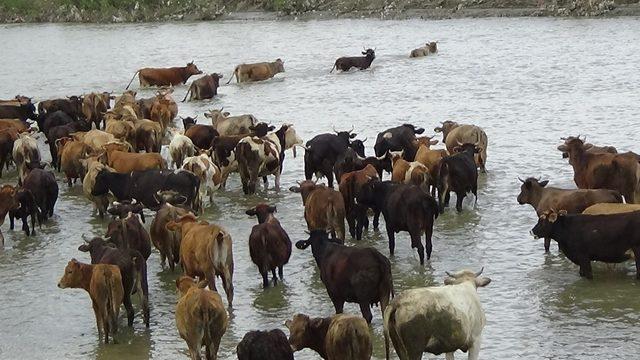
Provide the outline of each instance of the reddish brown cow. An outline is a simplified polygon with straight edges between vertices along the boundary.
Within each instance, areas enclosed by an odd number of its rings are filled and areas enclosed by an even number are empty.
[[[165,226],[171,221],[175,221],[181,216],[187,215],[188,211],[182,208],[174,206],[168,203],[164,203],[158,211],[151,224],[150,231],[151,240],[160,253],[161,265],[164,269],[166,259],[172,272],[174,271],[175,265],[179,263],[180,255],[179,253],[181,241],[180,233],[175,231],[169,231]]]
[[[13,128],[8,128],[0,131],[0,179],[2,176],[2,172],[6,165],[8,171],[9,164],[13,161],[12,156],[12,152],[14,143],[18,138],[18,132]]]
[[[345,204],[342,195],[337,191],[322,184],[317,184],[309,179],[302,182],[298,182],[298,186],[291,187],[289,191],[300,193],[305,207],[305,219],[307,223],[309,231],[318,230],[324,230],[331,231],[332,237],[344,240],[345,236],[345,227],[344,223],[345,215]]]
[[[16,197],[17,193],[17,189],[10,185],[3,185],[0,189],[0,226],[3,225],[5,219],[8,212],[17,209],[21,206]],[[4,247],[4,237],[0,228],[0,247]]]
[[[144,68],[140,69],[136,72],[127,86],[126,89],[128,89],[137,74],[139,75],[140,87],[153,86],[175,86],[181,84],[185,84],[189,77],[193,75],[203,74],[192,61],[184,67],[160,68]]]
[[[345,206],[346,216],[350,234],[354,238],[358,240],[362,239],[362,234],[363,228],[368,228],[368,224],[367,207],[355,201],[357,195],[362,187],[367,184],[370,179],[379,178],[376,168],[369,163],[364,169],[343,174],[340,180],[339,190],[343,197]],[[377,228],[378,222],[377,216],[374,220],[374,227]]]

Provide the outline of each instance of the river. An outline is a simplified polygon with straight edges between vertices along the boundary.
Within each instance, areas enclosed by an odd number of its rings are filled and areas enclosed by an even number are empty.
[[[121,92],[137,68],[181,66],[192,60],[205,72],[222,72],[226,80],[237,63],[284,59],[286,72],[264,83],[222,86],[215,100],[179,104],[181,116],[200,114],[211,108],[223,107],[233,114],[248,113],[274,124],[293,123],[305,141],[320,133],[354,127],[360,138],[368,137],[367,154],[372,154],[376,133],[406,121],[426,128],[430,136],[440,121],[451,120],[483,126],[489,137],[487,174],[480,177],[477,208],[469,198],[461,215],[450,209],[435,221],[433,257],[426,267],[421,266],[405,232],[397,235],[395,256],[391,259],[396,290],[441,284],[446,271],[484,268],[493,283],[478,291],[487,317],[480,358],[488,359],[634,359],[638,358],[639,285],[632,262],[611,269],[599,263],[594,266],[594,281],[579,278],[578,268],[559,253],[556,243],[545,256],[542,243],[528,235],[536,220],[532,207],[517,205],[518,177],[539,176],[560,187],[574,187],[572,169],[556,149],[561,136],[582,134],[597,145],[614,145],[620,150],[640,151],[640,41],[640,21],[636,18],[586,20],[539,18],[507,19],[495,18],[433,21],[397,21],[351,20],[295,22],[216,22],[113,25],[0,25],[0,35],[6,51],[0,69],[0,99],[21,94],[43,99],[101,90]],[[156,250],[148,260],[152,325],[146,330],[138,314],[132,330],[121,316],[118,344],[100,345],[89,298],[82,290],[60,290],[56,285],[69,258],[90,261],[87,255],[78,251],[82,234],[103,236],[107,223],[96,218],[78,185],[69,189],[58,177],[61,191],[54,218],[33,237],[8,229],[8,219],[2,227],[7,242],[0,252],[0,358],[5,359],[148,359],[187,358],[187,347],[175,330],[176,274],[161,270]],[[263,200],[278,206],[277,216],[294,241],[306,238],[301,198],[287,189],[303,178],[303,160],[286,154],[281,192],[260,190],[256,196],[244,196],[236,174],[225,191],[219,191],[203,218],[226,227],[233,237],[235,298],[230,324],[219,351],[220,360],[235,358],[235,347],[249,329],[284,328],[283,322],[297,312],[318,316],[332,315],[333,310],[310,251],[294,249],[282,285],[263,291],[258,271],[249,258],[248,236],[255,221],[243,212]],[[369,71],[328,74],[336,57],[359,54],[363,46],[376,48],[377,57]],[[381,311],[373,308],[374,359],[384,359]],[[370,231],[360,243],[348,238],[349,245],[373,246],[388,256],[387,235]],[[408,51],[430,40],[439,40],[439,55],[409,60]],[[318,359],[314,351],[297,352],[296,359]],[[0,181],[16,183],[15,170]],[[175,98],[181,100],[187,87],[177,87]],[[345,312],[360,314],[356,305],[348,304]],[[139,95],[149,97],[154,90],[140,90]]]

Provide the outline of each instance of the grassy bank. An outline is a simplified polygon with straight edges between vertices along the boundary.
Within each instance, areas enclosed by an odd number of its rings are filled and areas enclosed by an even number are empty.
[[[355,17],[395,18],[417,17],[422,18],[440,18],[474,16],[591,16],[614,15],[640,15],[640,7],[637,0],[0,0],[0,22],[140,22],[182,20],[210,20],[224,18],[256,18],[255,13],[264,13],[266,18],[284,18],[291,17],[316,18]],[[252,16],[244,15],[251,11]]]

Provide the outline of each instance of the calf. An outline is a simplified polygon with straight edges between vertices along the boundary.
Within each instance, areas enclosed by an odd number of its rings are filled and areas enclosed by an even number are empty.
[[[337,160],[349,147],[353,147],[354,143],[353,139],[358,135],[351,131],[335,131],[335,134],[327,133],[318,135],[307,142],[305,148],[304,162],[305,180],[311,180],[314,174],[319,178],[323,176],[327,177],[329,187],[333,187],[333,170]],[[362,149],[354,149],[358,155],[364,157],[364,147],[361,141],[358,145],[362,145]]]
[[[36,236],[35,225],[36,219],[40,220],[41,218],[39,212],[40,212],[34,196],[30,190],[24,189],[18,189],[15,198],[19,203],[19,208],[9,211],[10,229],[14,230],[14,218],[22,219],[22,229],[28,237],[30,235]],[[27,220],[30,215],[31,219],[31,230],[29,227]]]
[[[392,172],[391,164],[388,153],[380,157],[371,156],[364,158],[359,156],[355,150],[351,148],[347,148],[344,153],[337,158],[334,167],[334,172],[336,179],[340,183],[342,176],[346,173],[364,169],[368,165],[372,165],[381,179],[384,171]]]
[[[369,221],[367,213],[368,207],[356,202],[356,198],[362,187],[371,179],[380,179],[376,170],[372,165],[367,165],[364,169],[347,173],[343,175],[340,181],[339,190],[344,200],[346,216],[350,235],[358,240],[362,240],[362,232],[364,228],[368,228]],[[374,226],[377,230],[378,222],[378,216],[374,220]]]
[[[317,352],[323,359],[334,360],[350,359],[355,360],[370,360],[372,355],[372,341],[369,327],[367,323],[362,317],[350,315],[341,314],[326,318],[311,318],[303,314],[295,314],[292,320],[287,320],[284,325],[290,330],[289,342],[293,351],[298,351],[308,347]]]
[[[412,50],[410,54],[411,58],[427,56],[430,54],[434,54],[438,52],[437,47],[437,41],[435,42],[430,42],[426,43],[424,47],[417,48]]]
[[[36,203],[39,209],[39,223],[43,223],[49,218],[53,216],[55,205],[57,201],[59,189],[54,175],[52,172],[43,170],[39,168],[36,168],[31,170],[25,178],[23,184],[23,188],[30,191],[33,195]]]
[[[192,61],[188,63],[185,67],[157,68],[144,68],[137,70],[130,82],[125,89],[128,89],[137,74],[139,76],[140,87],[155,86],[175,86],[181,84],[185,84],[189,77],[193,75],[203,74]]]
[[[333,237],[337,237],[342,242],[345,238],[345,228],[344,221],[346,212],[344,200],[340,192],[336,191],[321,184],[320,185],[308,180],[302,182],[298,182],[298,186],[291,187],[289,191],[300,193],[302,197],[303,204],[305,208],[304,216],[308,226],[309,231],[317,230],[330,231]]]
[[[20,133],[14,143],[12,152],[12,156],[18,170],[19,176],[18,183],[22,184],[28,172],[28,163],[39,163],[41,160],[41,156],[37,145],[37,141],[27,133]]]
[[[238,360],[294,360],[293,352],[285,334],[281,329],[274,329],[269,331],[261,331],[257,330],[247,332],[238,344],[236,349]]]
[[[2,176],[2,172],[6,166],[7,170],[9,169],[9,165],[13,160],[12,155],[12,151],[14,146],[14,142],[18,139],[19,135],[18,131],[13,128],[7,128],[0,131],[0,179]]]
[[[530,204],[536,212],[538,217],[545,211],[553,209],[560,210],[564,210],[570,213],[581,213],[593,204],[602,203],[622,203],[622,196],[617,191],[601,189],[590,190],[578,189],[580,190],[561,189],[553,187],[546,187],[549,181],[543,181],[533,178],[527,178],[526,180],[518,179],[523,183],[521,187],[521,191],[517,199],[519,204]],[[544,241],[545,251],[548,252],[550,245],[550,239],[545,237]]]
[[[237,66],[227,84],[229,84],[233,78],[235,76],[238,83],[244,82],[261,81],[269,79],[280,73],[285,72],[284,62],[279,58],[272,62],[265,62],[249,64],[242,64]]]
[[[171,137],[171,141],[169,145],[169,152],[172,161],[176,168],[181,169],[185,158],[189,157],[194,156],[195,152],[195,147],[191,139],[181,133],[179,129],[173,128],[169,128],[169,132]]]
[[[185,275],[192,277],[198,277],[206,280],[210,289],[217,291],[215,283],[215,276],[221,276],[229,307],[231,308],[234,294],[233,279],[234,264],[232,250],[232,241],[229,233],[217,225],[210,224],[205,221],[198,222],[195,216],[190,213],[180,217],[175,221],[170,221],[165,228],[170,231],[180,231],[182,238],[180,249],[180,259]]]
[[[161,266],[165,268],[165,259],[167,262],[172,273],[175,269],[175,265],[179,263],[180,255],[181,234],[177,231],[169,231],[166,226],[170,221],[175,221],[180,217],[189,213],[189,211],[180,207],[175,206],[169,203],[164,203],[157,212],[150,226],[150,236],[153,243],[156,248],[160,252]]]
[[[122,301],[127,313],[128,325],[133,327],[134,315],[134,311],[131,299],[131,295],[136,292],[141,295],[141,301],[143,309],[143,316],[146,327],[149,327],[149,319],[150,315],[148,297],[148,291],[147,270],[146,263],[141,255],[137,250],[116,248],[114,244],[98,237],[88,240],[83,236],[85,243],[79,246],[78,250],[82,252],[89,252],[91,259],[91,264],[106,264],[118,266],[121,276],[121,282],[124,293]]]
[[[105,128],[104,115],[110,108],[110,102],[113,96],[108,92],[97,93],[90,93],[83,96],[82,111],[85,119],[89,122],[95,124],[95,129]]]
[[[121,202],[113,202],[111,206],[107,211],[111,215],[119,219],[126,219],[130,213],[139,215],[142,223],[145,223],[144,205],[140,203],[135,199],[131,200],[124,200]]]
[[[229,324],[229,320],[220,296],[217,292],[205,289],[207,282],[196,283],[192,278],[184,276],[176,281],[176,286],[180,294],[180,298],[176,305],[175,315],[178,332],[188,345],[190,355],[192,360],[200,359],[201,347],[205,347],[206,359],[216,360],[221,340]]]
[[[362,70],[369,68],[371,64],[375,58],[375,49],[365,49],[361,54],[365,56],[347,57],[341,57],[336,60],[333,67],[330,72],[331,73],[335,69],[342,71],[349,71],[353,67]]]
[[[113,168],[120,173],[129,173],[133,171],[141,171],[157,169],[165,169],[166,167],[165,161],[159,153],[144,153],[140,154],[123,151],[126,147],[122,144],[116,143],[109,143],[104,146],[105,152],[107,159],[107,165]]]
[[[139,252],[143,257],[145,261],[148,259],[151,253],[151,240],[149,234],[135,214],[131,213],[125,218],[112,220],[108,225],[105,237],[119,248],[124,249],[133,249]]]
[[[31,99],[26,97],[16,96],[15,101],[11,101],[5,102],[0,103],[0,119],[19,119],[25,122],[27,119],[36,120],[37,118],[36,109]]]
[[[431,180],[429,171],[427,167],[421,163],[417,161],[410,162],[403,159],[402,156],[403,151],[399,152],[391,152],[391,160],[393,169],[392,174],[392,181],[399,183],[412,184],[421,188],[428,193]]]
[[[543,213],[540,217],[537,224],[531,231],[535,238],[548,237],[557,241],[560,249],[569,260],[580,267],[579,275],[590,279],[594,278],[591,267],[591,261],[600,261],[610,263],[617,263],[626,261],[630,258],[626,251],[631,248],[636,260],[636,277],[640,280],[640,211],[635,212],[600,215],[567,214],[564,210],[559,211],[551,210]]]
[[[221,74],[213,73],[204,76],[192,82],[182,102],[185,102],[190,93],[189,100],[197,100],[210,99],[218,94],[219,80],[224,76]]]
[[[3,225],[5,219],[8,212],[12,210],[20,209],[20,203],[17,198],[17,193],[18,189],[10,185],[2,185],[0,188],[0,226]],[[0,228],[0,247],[4,247],[4,237]]]
[[[453,121],[444,121],[441,126],[434,129],[435,132],[442,132],[443,136],[443,140],[449,153],[454,154],[454,148],[460,144],[469,143],[476,144],[481,150],[475,157],[475,162],[480,168],[483,173],[486,172],[487,150],[488,143],[487,136],[483,129],[475,125],[459,124]]]
[[[389,260],[374,248],[368,247],[361,248],[357,247],[349,247],[336,243],[334,239],[330,239],[324,230],[312,230],[308,239],[296,242],[297,249],[305,249],[311,245],[313,256],[320,271],[320,277],[335,308],[337,314],[343,313],[344,302],[358,303],[363,316],[369,324],[372,319],[370,306],[379,303],[383,315],[391,297],[393,294],[393,283]]]
[[[105,344],[109,342],[109,334],[113,335],[117,330],[118,326],[117,322],[120,304],[122,303],[124,291],[122,285],[121,275],[117,266],[104,264],[91,265],[78,262],[76,259],[72,259],[67,265],[63,276],[58,283],[58,288],[81,288],[88,292],[91,298],[97,325],[99,335],[100,339],[104,333]]]
[[[448,277],[444,281],[445,286],[417,288],[407,290],[392,300],[384,316],[384,324],[386,359],[389,359],[388,337],[391,339],[400,360],[421,359],[424,352],[438,355],[446,352],[446,359],[453,359],[455,350],[469,351],[468,360],[478,360],[481,342],[482,331],[486,323],[485,315],[477,293],[477,288],[486,286],[491,282],[490,278],[480,276],[482,269],[478,274],[468,270],[464,270],[453,274],[447,273]]]
[[[420,264],[424,264],[424,255],[425,249],[421,242],[421,236],[425,235],[427,259],[430,259],[432,248],[432,242],[433,224],[438,215],[438,207],[436,202],[432,197],[417,186],[404,184],[399,184],[389,181],[382,182],[376,179],[371,179],[367,184],[363,186],[357,197],[358,202],[370,207],[377,213],[381,212],[384,216],[389,243],[390,253],[393,257],[395,246],[395,233],[402,231],[408,231],[411,237],[411,247],[416,248],[420,259]]]
[[[288,235],[274,215],[276,211],[276,207],[265,204],[258,204],[257,206],[246,211],[246,214],[250,216],[257,216],[259,224],[254,226],[249,237],[249,247],[251,259],[258,269],[263,279],[263,288],[269,287],[268,273],[271,271],[273,277],[274,287],[277,283],[276,268],[281,281],[283,278],[283,266],[288,263],[291,253],[291,242]]]
[[[456,195],[456,210],[461,213],[463,200],[468,192],[472,192],[475,198],[475,203],[477,203],[477,184],[478,172],[474,162],[474,154],[478,153],[482,151],[477,144],[471,144],[465,143],[455,148],[456,153],[441,160],[438,172],[438,180],[437,185],[439,200],[439,209],[440,213],[444,213],[444,208],[449,205],[450,193],[452,190]]]

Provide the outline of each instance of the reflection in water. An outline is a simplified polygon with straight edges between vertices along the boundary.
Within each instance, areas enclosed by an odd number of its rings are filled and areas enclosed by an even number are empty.
[[[636,64],[640,63],[639,20],[631,18],[611,19],[466,19],[435,21],[404,21],[218,22],[110,25],[0,25],[0,37],[8,50],[0,67],[0,98],[7,99],[19,93],[43,99],[100,90],[121,91],[135,69],[150,66],[179,66],[192,59],[206,72],[223,72],[226,78],[238,63],[284,58],[287,72],[260,84],[222,85],[218,99],[179,103],[181,117],[199,114],[200,123],[209,123],[201,114],[210,108],[224,108],[233,114],[250,113],[270,124],[292,123],[305,141],[319,133],[354,127],[360,138],[368,137],[367,154],[373,154],[373,141],[378,131],[409,121],[426,129],[429,136],[440,121],[451,120],[479,125],[488,133],[488,173],[480,176],[477,207],[469,196],[460,215],[451,208],[435,222],[432,259],[422,267],[406,233],[397,234],[395,257],[390,258],[396,294],[408,288],[441,284],[445,272],[467,267],[477,271],[482,265],[493,283],[478,292],[488,317],[480,356],[487,359],[637,359],[638,285],[629,262],[612,271],[596,263],[594,281],[579,279],[577,267],[560,255],[554,243],[551,255],[544,255],[542,241],[535,241],[528,235],[536,220],[532,208],[516,204],[520,184],[516,177],[539,176],[558,187],[573,187],[573,172],[556,148],[562,136],[583,134],[596,145],[614,145],[621,151],[640,151],[636,130],[640,116],[640,76]],[[157,251],[148,260],[151,315],[151,329],[144,328],[135,295],[136,322],[129,330],[122,315],[116,345],[100,346],[88,295],[84,291],[62,290],[55,287],[69,258],[88,261],[88,255],[77,251],[83,235],[103,235],[108,221],[96,219],[79,185],[70,189],[60,180],[61,193],[54,218],[32,237],[1,227],[7,241],[5,250],[0,252],[0,321],[3,331],[0,340],[0,358],[20,358],[30,348],[29,359],[106,359],[187,358],[187,347],[175,329],[176,274],[160,268]],[[261,201],[277,206],[277,216],[293,242],[307,238],[300,195],[285,191],[303,177],[302,150],[295,159],[287,152],[282,177],[282,192],[260,190],[256,195],[244,197],[237,175],[231,177],[226,190],[215,193],[215,204],[202,217],[227,229],[233,238],[235,300],[229,328],[222,341],[219,359],[235,359],[235,347],[248,330],[283,328],[283,322],[297,312],[318,316],[330,316],[334,311],[310,251],[293,250],[290,262],[284,268],[285,283],[263,291],[257,269],[248,256],[248,236],[255,221],[243,212]],[[369,71],[327,74],[336,57],[354,52],[363,44],[377,46],[377,59]],[[379,233],[369,229],[362,241],[346,240],[350,246],[374,246],[384,254],[390,254],[383,223]],[[424,33],[439,41],[439,55],[419,60],[406,58],[408,51],[425,42]],[[373,309],[374,359],[384,358],[380,309]],[[296,360],[318,359],[312,351],[297,352]],[[360,314],[357,304],[346,304],[345,313]],[[151,97],[155,89],[137,89],[140,97]],[[16,182],[15,171],[10,171],[0,182]],[[177,86],[174,97],[181,100],[187,86]],[[593,46],[603,39],[615,39],[605,47]]]

